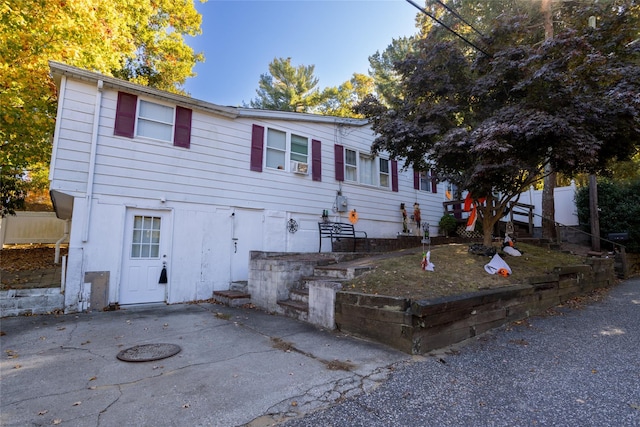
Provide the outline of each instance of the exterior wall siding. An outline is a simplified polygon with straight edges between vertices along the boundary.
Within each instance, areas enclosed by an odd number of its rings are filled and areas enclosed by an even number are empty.
[[[170,211],[172,216],[172,245],[168,268],[167,303],[210,298],[213,291],[228,289],[231,280],[248,280],[248,250],[314,252],[318,250],[318,223],[324,209],[329,211],[331,220],[347,222],[350,209],[356,209],[360,218],[355,229],[366,231],[370,237],[387,238],[396,236],[402,229],[401,203],[405,203],[408,214],[412,214],[415,201],[420,204],[423,221],[430,222],[432,234],[437,234],[437,224],[443,212],[444,190],[440,187],[437,194],[413,189],[413,170],[403,170],[403,162],[399,162],[399,192],[335,179],[334,144],[368,154],[374,137],[370,127],[308,121],[303,114],[300,120],[280,118],[227,117],[193,105],[184,105],[192,109],[190,148],[175,147],[173,143],[135,137],[131,138],[114,135],[118,90],[127,90],[105,85],[102,91],[97,139],[92,141],[92,136],[97,84],[69,77],[59,98],[63,104],[58,118],[61,122],[56,137],[51,189],[74,196],[73,226],[70,239],[70,256],[83,258],[69,261],[67,311],[73,311],[84,290],[83,274],[95,271],[110,271],[109,302],[118,302],[125,232],[124,227],[127,208]],[[254,124],[296,134],[320,141],[322,172],[321,181],[314,181],[311,173],[304,175],[266,168],[259,172],[250,170],[252,128]],[[340,213],[333,210],[337,192],[348,198],[348,211]],[[92,142],[96,144],[93,186],[88,189]],[[176,102],[143,94],[138,98],[173,106]],[[288,220],[295,220],[299,227],[295,233],[287,231]],[[244,277],[238,277],[238,262],[244,263]],[[247,260],[238,260],[238,247]],[[87,193],[91,193],[91,201],[87,204]],[[418,234],[415,224],[411,229]],[[311,166],[311,149],[308,162]]]

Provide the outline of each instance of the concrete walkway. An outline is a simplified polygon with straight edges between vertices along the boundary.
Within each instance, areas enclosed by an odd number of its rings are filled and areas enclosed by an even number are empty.
[[[249,309],[236,309],[206,303],[134,308],[89,314],[2,318],[0,326],[2,332],[0,362],[0,426],[62,425],[67,426],[210,426],[270,425],[283,418],[304,414],[372,389],[386,379],[393,365],[409,360],[409,356],[386,347],[332,332],[323,331],[302,322]],[[123,362],[115,357],[120,351],[137,345],[166,343],[179,345],[182,349],[177,355],[165,359],[146,362]]]

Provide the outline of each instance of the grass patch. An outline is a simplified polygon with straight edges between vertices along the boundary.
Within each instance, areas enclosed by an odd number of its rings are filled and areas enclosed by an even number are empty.
[[[431,261],[435,266],[435,272],[421,270],[422,253],[400,256],[376,261],[374,269],[359,276],[343,285],[343,291],[347,291],[417,299],[424,299],[459,294],[487,289],[493,289],[516,284],[527,284],[527,278],[552,272],[555,267],[570,265],[584,264],[584,257],[569,254],[532,245],[518,243],[517,248],[524,254],[518,258],[498,252],[511,268],[513,274],[509,277],[487,274],[483,266],[490,261],[490,257],[475,255],[468,252],[469,244],[451,244],[431,247]]]

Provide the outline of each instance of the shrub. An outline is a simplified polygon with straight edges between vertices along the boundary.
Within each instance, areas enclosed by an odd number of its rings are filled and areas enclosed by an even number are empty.
[[[445,236],[449,236],[451,234],[455,233],[457,226],[457,222],[453,215],[446,214],[441,217],[439,222],[439,226],[440,230]]]

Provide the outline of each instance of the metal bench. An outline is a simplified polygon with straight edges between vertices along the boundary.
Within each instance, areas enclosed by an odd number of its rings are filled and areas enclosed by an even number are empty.
[[[323,238],[329,238],[331,242],[338,241],[344,238],[351,239],[353,240],[353,253],[356,249],[356,244],[358,239],[367,239],[367,233],[363,231],[356,231],[353,224],[336,222],[318,222],[319,232],[319,252],[321,252]]]

